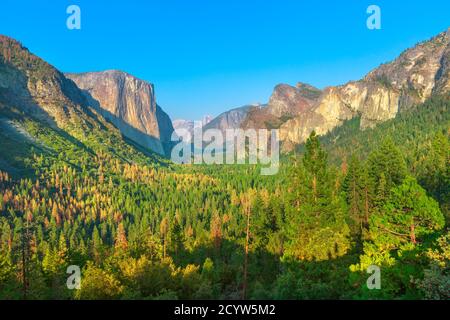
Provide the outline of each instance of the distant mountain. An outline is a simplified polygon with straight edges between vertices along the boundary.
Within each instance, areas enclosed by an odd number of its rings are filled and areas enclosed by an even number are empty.
[[[111,71],[64,75],[46,62],[32,54],[18,42],[5,36],[0,36],[0,91],[1,125],[7,133],[14,130],[4,118],[5,110],[32,117],[54,129],[61,129],[78,139],[85,139],[97,127],[99,134],[122,135],[147,150],[152,150],[160,154],[168,154],[171,144],[171,136],[176,128],[194,129],[190,121],[175,121],[173,125],[169,117],[156,103],[153,85],[121,71]],[[218,129],[222,131],[239,128],[279,128],[284,151],[289,151],[299,144],[303,143],[313,130],[320,135],[325,135],[348,120],[358,117],[360,129],[370,128],[395,117],[400,113],[422,103],[432,96],[445,94],[450,91],[450,29],[405,51],[396,59],[373,70],[362,79],[339,86],[325,88],[323,91],[301,82],[295,86],[281,84],[276,86],[267,105],[248,105],[225,112],[212,120],[205,116],[203,129]]]
[[[317,101],[321,94],[320,90],[308,84],[302,83],[298,83],[295,87],[285,84],[281,84],[276,86],[267,106],[267,112],[272,115],[278,117],[287,116],[295,116],[309,110],[313,104]]]
[[[124,72],[113,70],[101,72],[92,72],[76,74],[70,73],[64,74],[70,79],[74,81],[88,99],[91,105],[95,107],[103,116],[114,124],[121,131],[123,135],[144,147],[148,148],[158,153],[163,154],[168,153],[171,136],[174,130],[172,123],[168,115],[157,105],[153,85],[137,78]]]
[[[426,150],[430,145],[430,141],[436,134],[441,133],[450,139],[450,94],[443,95],[434,95],[423,103],[413,107],[400,113],[394,118],[381,123],[374,127],[361,130],[361,117],[359,116],[346,121],[342,125],[335,128],[325,135],[320,137],[322,147],[327,151],[329,161],[338,166],[349,161],[352,155],[357,155],[362,159],[366,159],[371,152],[377,149],[386,137],[390,137],[402,152],[402,153],[408,161],[409,168],[414,172],[418,162],[422,161],[426,154],[418,155],[418,150]],[[296,147],[296,152],[301,153],[305,152],[305,142]]]
[[[280,84],[276,86],[267,104],[261,104],[249,105],[228,111],[223,113],[213,120],[207,128],[216,128],[222,130],[239,128],[248,129],[272,129],[279,128],[282,124],[298,115],[307,111],[316,103],[321,94],[320,90],[308,84],[302,83],[298,83],[295,87],[285,84]]]
[[[176,119],[172,121],[172,125],[173,125],[175,131],[177,132],[177,130],[182,129],[184,129],[190,132],[193,132],[194,125],[194,121],[190,120],[178,119]]]
[[[210,123],[213,119],[214,118],[210,115],[205,115],[202,120],[202,126],[204,126]]]
[[[200,129],[209,124],[212,120],[212,116],[208,115],[205,115],[202,119],[201,121],[188,120],[180,119],[173,120],[172,124],[174,128],[174,129],[178,136],[182,136],[182,130],[184,130],[188,131],[192,139],[195,130]]]
[[[175,132],[176,133],[178,137],[182,137],[184,132],[185,131],[189,132],[190,136],[191,139],[189,139],[185,142],[187,142],[191,141],[194,133],[195,125],[195,121],[191,120],[177,119],[172,122]],[[197,124],[197,128],[199,127]]]

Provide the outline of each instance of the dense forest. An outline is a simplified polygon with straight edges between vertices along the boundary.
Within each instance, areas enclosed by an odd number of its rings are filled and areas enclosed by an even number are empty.
[[[202,166],[178,166],[129,145],[115,143],[115,136],[102,137],[93,132],[82,145],[58,131],[23,116],[14,119],[46,145],[15,141],[12,135],[1,135],[0,146],[2,156],[17,164],[13,169],[0,172],[0,299],[450,299],[450,235],[447,227],[450,220],[450,156],[449,97],[436,96],[419,106],[375,128],[360,131],[356,119],[320,138],[313,132],[307,142],[294,153],[284,157],[279,175],[262,177],[257,166],[244,165]],[[82,271],[81,290],[68,290],[66,268],[71,265],[79,265]],[[381,268],[381,290],[367,289],[368,268],[371,264]]]

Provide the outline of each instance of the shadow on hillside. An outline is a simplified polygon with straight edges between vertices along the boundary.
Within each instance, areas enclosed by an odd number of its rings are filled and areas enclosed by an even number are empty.
[[[37,91],[36,96],[33,96],[28,86],[29,82],[29,77],[36,77],[35,73],[27,74],[17,66],[10,63],[0,64],[1,71],[4,71],[2,80],[9,84],[7,87],[0,88],[0,105],[4,104],[3,110],[8,114],[8,118],[15,119],[22,121],[27,117],[47,126],[64,140],[84,151],[95,156],[95,151],[91,148],[64,130],[60,128],[52,115],[42,107],[42,100],[46,103],[48,108],[53,108],[55,115],[59,115],[65,119],[70,119],[72,114],[80,116],[81,120],[86,120],[83,114],[87,116],[89,121],[84,121],[87,127],[87,131],[93,129],[93,125],[97,126],[102,130],[107,130],[105,125],[106,121],[101,117],[105,117],[108,120],[109,115],[103,115],[100,111],[102,110],[97,102],[77,87],[75,83],[56,70],[55,73],[51,73],[53,77],[50,81],[54,81],[57,83],[49,83],[60,87],[62,95],[57,92],[55,96],[53,91],[48,92],[44,91]],[[126,142],[153,160],[159,162],[157,157],[150,151],[131,143],[128,139]],[[46,150],[57,157],[58,151]],[[113,153],[124,160],[114,149],[110,148]],[[73,165],[68,159],[60,159],[62,160]],[[66,97],[72,102],[67,105]],[[6,164],[2,166],[7,168]],[[38,77],[42,77],[39,73]]]
[[[77,139],[58,127],[56,122],[52,115],[42,108],[32,95],[27,85],[28,81],[27,76],[17,67],[7,63],[4,67],[7,72],[7,76],[12,77],[10,87],[0,89],[0,96],[1,116],[12,121],[17,121],[21,123],[28,119],[35,121],[47,127],[65,140],[85,151],[89,153],[94,154],[92,150]],[[11,140],[16,142],[15,146],[8,149],[11,154],[9,158],[14,158],[17,163],[17,158],[23,159],[32,155],[32,148],[35,152],[43,154],[48,153],[57,156],[57,152],[45,146],[45,144],[41,144],[24,129],[24,132],[19,132],[24,136],[23,139],[18,139],[18,134],[9,136]],[[20,169],[3,158],[3,167],[14,173],[19,177],[34,177],[35,173],[33,168],[23,162]],[[68,113],[67,106],[61,105],[62,112]],[[62,83],[62,88],[66,88],[66,84]],[[25,153],[23,149],[28,149]]]

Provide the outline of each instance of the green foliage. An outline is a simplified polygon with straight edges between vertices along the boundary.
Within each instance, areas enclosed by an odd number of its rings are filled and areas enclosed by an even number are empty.
[[[321,261],[338,257],[344,255],[350,247],[349,230],[345,220],[346,206],[337,187],[338,179],[335,172],[328,167],[326,154],[322,149],[314,131],[306,143],[306,151],[301,163],[297,163],[294,167],[292,190],[290,202],[287,212],[287,223],[285,229],[289,239],[286,244],[286,255],[296,257],[302,260],[313,260]]]
[[[424,250],[429,244],[429,238],[439,232],[444,227],[444,218],[436,201],[426,195],[425,191],[417,183],[414,178],[407,177],[401,185],[392,188],[389,196],[382,208],[372,215],[369,223],[368,240],[364,244],[364,253],[360,258],[360,263],[351,266],[351,271],[360,273],[351,278],[354,283],[361,283],[365,276],[361,274],[371,265],[379,266],[382,271],[382,291],[370,291],[362,284],[358,298],[392,298],[396,297],[411,298],[420,298],[421,294],[413,283],[412,279],[421,278],[424,267],[424,259],[423,254]]]
[[[83,300],[106,300],[118,298],[122,294],[123,288],[119,281],[112,274],[101,269],[95,266],[91,263],[88,263],[84,271],[80,290],[76,292],[76,298]]]
[[[391,189],[389,198],[379,213],[372,216],[370,223],[370,229],[371,237],[376,243],[380,243],[379,247],[386,249],[392,249],[397,248],[407,241],[415,244],[427,235],[443,228],[445,221],[437,202],[433,199],[427,196],[425,190],[419,186],[414,178],[408,177],[402,184]]]
[[[0,111],[31,136],[28,140],[0,131],[0,184],[0,299],[239,299],[243,296],[245,249],[248,242],[247,298],[264,299],[342,299],[413,298],[448,299],[448,238],[445,234],[445,219],[449,206],[449,148],[447,100],[440,96],[376,128],[359,131],[357,118],[321,139],[313,132],[298,157],[284,159],[278,176],[261,176],[259,166],[177,166],[128,144],[113,127],[105,131],[98,123],[80,123],[64,130],[54,129],[11,109]],[[83,269],[81,290],[70,291],[65,287],[68,265],[78,265]],[[376,264],[382,269],[382,290],[368,290],[366,268]],[[111,124],[99,122],[107,128]]]

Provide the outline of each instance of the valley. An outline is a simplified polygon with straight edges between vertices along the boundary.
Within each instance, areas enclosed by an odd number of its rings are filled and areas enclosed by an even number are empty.
[[[405,51],[396,61],[382,65],[358,81],[321,90],[304,83],[276,86],[268,105],[252,105],[227,111],[204,126],[224,132],[228,129],[279,129],[283,150],[277,175],[261,175],[262,164],[176,164],[168,158],[173,146],[170,138],[175,130],[170,118],[157,103],[153,85],[127,73],[115,70],[77,74],[60,72],[12,38],[0,35],[0,299],[93,299],[155,300],[196,299],[449,299],[450,236],[448,232],[450,217],[450,95],[448,65],[450,34],[448,30]],[[71,291],[66,285],[68,266],[79,266],[82,272],[81,289]],[[381,290],[369,290],[367,270],[374,266],[381,268]]]

